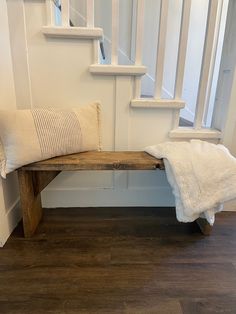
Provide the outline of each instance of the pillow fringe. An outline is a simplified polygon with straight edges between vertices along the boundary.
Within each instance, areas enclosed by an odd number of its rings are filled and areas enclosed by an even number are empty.
[[[0,173],[2,177],[2,178],[6,179],[6,160],[4,151],[3,146],[1,140],[0,143]]]

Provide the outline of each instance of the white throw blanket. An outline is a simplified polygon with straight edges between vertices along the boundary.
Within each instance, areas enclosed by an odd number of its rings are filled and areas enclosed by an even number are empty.
[[[192,140],[189,142],[168,142],[152,146],[146,147],[145,151],[153,156],[157,158],[164,158],[164,162],[168,181],[172,188],[176,203],[176,213],[178,221],[187,222],[191,222],[200,217],[206,218],[212,226],[215,218],[215,213],[223,209],[222,203],[236,198],[236,160],[223,145],[217,145],[198,140]]]

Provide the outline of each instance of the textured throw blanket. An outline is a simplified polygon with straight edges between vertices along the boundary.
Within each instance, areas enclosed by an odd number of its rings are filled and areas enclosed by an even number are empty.
[[[146,147],[145,151],[153,156],[157,158],[164,158],[164,162],[168,181],[172,188],[175,197],[176,205],[176,211],[177,219],[182,222],[191,222],[200,217],[206,218],[211,225],[214,223],[215,213],[223,209],[222,204],[227,201],[236,198],[236,160],[223,145],[217,145],[198,140],[192,140],[189,142],[168,142],[152,146]]]

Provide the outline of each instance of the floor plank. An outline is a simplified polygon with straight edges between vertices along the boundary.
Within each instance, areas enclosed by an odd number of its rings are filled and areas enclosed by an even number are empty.
[[[0,251],[0,313],[28,314],[55,313],[124,313],[191,314],[236,313],[236,213],[218,213],[212,236],[208,237],[203,236],[195,224],[182,224],[177,222],[173,208],[102,208],[96,209],[92,208],[70,209],[61,209],[45,210],[44,218],[35,235],[30,239],[23,238],[22,224],[18,226],[4,247]]]

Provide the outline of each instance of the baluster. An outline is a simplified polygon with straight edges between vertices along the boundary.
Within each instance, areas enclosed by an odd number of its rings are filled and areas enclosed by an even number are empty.
[[[179,44],[179,48],[177,66],[176,76],[175,91],[175,98],[179,100],[182,96],[182,93],[184,74],[186,57],[187,45],[189,29],[190,13],[191,7],[191,0],[183,0],[182,16],[181,23],[180,35]]]
[[[137,10],[136,29],[136,46],[135,61],[135,65],[142,65],[142,58],[143,44],[144,24],[144,15],[145,5],[144,0],[138,0],[137,3]],[[141,77],[136,77],[135,80],[135,98],[140,98],[141,92]]]
[[[206,102],[206,97],[207,89],[210,73],[210,68],[214,38],[216,23],[217,18],[218,0],[209,0],[207,23],[206,33],[204,46],[203,59],[201,69],[200,81],[196,106],[195,115],[194,127],[197,129],[201,128],[204,114],[204,110]]]
[[[213,44],[212,53],[212,58],[209,73],[208,85],[207,88],[205,105],[204,112],[203,122],[204,126],[207,123],[209,107],[210,105],[210,101],[212,90],[212,85],[215,68],[215,64],[216,58],[218,51],[218,45],[221,28],[221,22],[223,10],[223,4],[224,0],[219,0],[218,7],[216,22],[215,32],[215,36]],[[213,110],[212,106],[211,109]]]
[[[115,64],[114,65],[118,64],[118,58],[119,32],[119,0],[112,0],[112,36],[111,55],[111,64]]]
[[[157,56],[156,65],[155,92],[154,94],[155,98],[161,98],[162,89],[163,75],[164,67],[164,63],[166,40],[167,25],[168,13],[168,8],[169,0],[161,0],[160,13],[159,32],[158,37]]]
[[[89,28],[93,28],[94,26],[94,0],[87,0],[87,27]]]
[[[182,99],[182,95],[183,83],[185,66],[186,58],[187,44],[188,40],[189,26],[190,16],[191,4],[191,0],[183,0],[181,21],[180,34],[179,42],[178,57],[176,75],[175,87],[175,91],[174,98],[180,100]],[[177,128],[179,125],[179,110],[176,110],[174,120],[174,128]]]
[[[47,25],[51,26],[55,24],[55,11],[54,11],[55,9],[53,0],[46,0],[46,9],[47,21]]]
[[[67,27],[71,26],[70,25],[69,21],[70,19],[69,9],[70,10],[69,0],[61,0],[61,14],[62,26]]]

